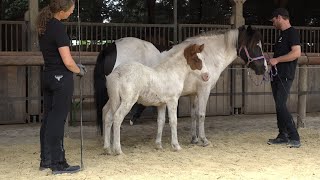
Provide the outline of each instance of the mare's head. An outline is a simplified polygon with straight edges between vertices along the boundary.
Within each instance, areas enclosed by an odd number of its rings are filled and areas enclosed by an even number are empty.
[[[250,25],[247,29],[243,26],[239,28],[238,47],[237,52],[238,50],[238,56],[240,56],[246,63],[247,67],[248,67],[254,70],[257,75],[259,75],[264,74],[267,69],[267,65],[266,60],[263,53],[261,41],[262,37],[259,31],[255,29],[252,29]]]
[[[199,73],[203,81],[208,81],[209,79],[209,75],[208,70],[205,64],[203,55],[200,53],[202,52],[204,48],[204,44],[200,45],[194,44],[192,44],[185,48],[184,52],[184,56],[187,62],[187,63],[193,71],[197,74]]]

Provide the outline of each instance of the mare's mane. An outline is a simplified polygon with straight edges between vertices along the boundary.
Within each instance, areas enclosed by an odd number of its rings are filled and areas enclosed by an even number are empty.
[[[222,36],[224,36],[224,40],[228,48],[229,47],[234,45],[239,46],[245,46],[249,49],[252,49],[260,40],[261,42],[261,34],[258,30],[250,28],[249,26],[246,30],[243,26],[238,29],[222,29],[205,32],[200,34],[196,36],[187,38],[186,41],[190,41],[199,38],[214,38]]]
[[[191,41],[197,39],[215,39],[223,37],[223,40],[227,49],[237,46],[239,31],[236,29],[218,29],[220,30],[207,31],[193,37],[190,37],[185,40],[186,41]]]
[[[229,29],[217,29],[219,30],[214,30],[203,32],[199,34],[196,36],[194,37],[200,37],[204,36],[202,37],[210,36],[214,36],[223,35],[227,33],[227,32],[231,30]]]

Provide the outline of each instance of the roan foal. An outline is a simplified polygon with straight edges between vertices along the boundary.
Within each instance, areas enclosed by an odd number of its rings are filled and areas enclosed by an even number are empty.
[[[138,63],[132,63],[119,65],[107,78],[107,87],[109,96],[109,100],[103,109],[103,117],[105,121],[104,134],[104,146],[107,154],[111,154],[111,141],[110,137],[111,129],[113,125],[113,149],[115,154],[117,155],[122,153],[120,142],[120,127],[124,118],[129,112],[134,103],[137,102],[146,106],[158,106],[158,113],[165,114],[159,112],[164,112],[168,106],[169,122],[171,127],[172,141],[171,143],[174,150],[180,150],[181,148],[178,142],[177,133],[177,110],[178,100],[183,89],[185,80],[189,73],[194,73],[203,81],[209,81],[209,75],[201,53],[204,48],[204,45],[191,44],[184,49],[179,48],[165,56],[166,60],[154,68],[154,69]],[[158,126],[164,122],[164,118],[158,116]],[[162,148],[161,142],[156,142],[158,148]]]

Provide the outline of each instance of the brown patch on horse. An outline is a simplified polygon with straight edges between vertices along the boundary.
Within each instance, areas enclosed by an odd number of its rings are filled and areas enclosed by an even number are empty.
[[[200,45],[194,44],[192,44],[185,48],[184,53],[184,57],[186,58],[187,62],[188,65],[190,66],[192,70],[197,70],[195,69],[201,70],[202,68],[202,61],[197,55],[197,53],[201,53],[202,52],[204,48],[204,44]]]

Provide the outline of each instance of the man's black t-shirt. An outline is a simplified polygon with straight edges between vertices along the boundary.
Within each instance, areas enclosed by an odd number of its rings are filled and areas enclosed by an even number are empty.
[[[288,54],[291,50],[291,47],[295,45],[300,45],[300,37],[296,29],[292,27],[291,27],[287,29],[283,31],[282,31],[275,45],[274,52],[274,58]],[[295,61],[277,63],[279,64],[276,65],[278,71],[278,75],[282,78],[285,78],[293,80],[295,75],[295,72],[297,64],[297,59],[293,60]]]
[[[54,18],[53,18],[47,23],[46,30],[43,35],[39,37],[40,50],[41,50],[44,60],[45,67],[45,71],[68,71],[68,70],[65,66],[59,53],[58,48],[71,45],[70,44],[70,40],[65,30],[65,26],[58,20]]]

